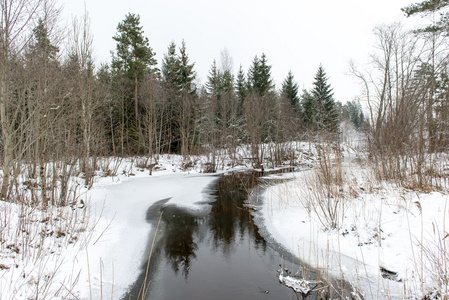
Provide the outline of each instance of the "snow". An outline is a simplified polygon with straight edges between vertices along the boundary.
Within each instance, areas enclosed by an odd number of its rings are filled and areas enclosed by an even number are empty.
[[[139,166],[143,159],[104,159],[91,188],[83,187],[79,189],[79,200],[77,206],[45,210],[0,202],[1,241],[0,262],[0,299],[26,299],[39,292],[40,298],[113,299],[119,298],[135,280],[142,263],[148,255],[154,227],[146,221],[146,212],[151,205],[161,200],[168,199],[168,203],[196,210],[205,209],[204,202],[212,201],[206,189],[217,178],[217,174],[202,174],[201,170],[208,159],[201,157],[191,157],[192,166],[187,168],[182,156],[162,155],[152,172]],[[448,290],[447,283],[440,279],[447,275],[449,237],[449,224],[446,220],[449,208],[447,191],[425,193],[413,191],[384,182],[377,182],[369,169],[354,162],[354,157],[348,156],[343,168],[349,191],[337,206],[338,226],[334,229],[325,228],[323,213],[307,204],[314,178],[314,149],[308,144],[302,144],[301,155],[302,171],[284,175],[268,176],[266,180],[276,180],[277,184],[269,184],[262,195],[262,208],[255,210],[256,220],[277,241],[310,266],[321,270],[332,278],[342,277],[367,299],[393,299],[420,298],[438,290],[444,292]],[[279,280],[286,285],[304,292],[310,282],[281,274]],[[230,170],[224,160],[220,168]],[[26,233],[27,239],[22,239],[23,234],[15,235],[18,231]],[[249,167],[237,166],[232,169],[244,169]],[[84,182],[80,177],[73,181]],[[254,208],[250,202],[247,207]]]
[[[21,249],[28,249],[20,243],[10,243],[2,241],[2,248],[0,259],[0,299],[25,299],[39,292],[43,299],[58,299],[55,294],[59,295],[60,299],[68,298],[85,299],[115,299],[124,293],[137,277],[139,269],[145,258],[152,228],[146,220],[146,212],[151,205],[160,200],[169,199],[168,203],[195,210],[203,209],[205,201],[210,200],[209,195],[205,194],[206,187],[216,180],[216,175],[202,174],[193,168],[183,171],[182,157],[176,156],[165,156],[160,159],[157,170],[153,171],[151,177],[148,170],[137,167],[135,159],[122,160],[116,171],[117,175],[104,177],[96,176],[92,189],[82,188],[80,197],[86,208],[65,209],[69,212],[84,212],[89,216],[75,228],[85,233],[80,243],[71,243],[71,237],[75,234],[66,234],[63,239],[57,238],[52,234],[44,239],[43,249],[46,253],[36,251],[35,255],[25,261],[20,254],[14,255],[14,250],[2,249],[8,245],[20,244]],[[21,207],[0,201],[2,210],[12,210],[11,214],[4,211],[0,214],[2,224],[8,223],[10,230],[17,230],[20,226]],[[44,214],[37,209],[29,213],[35,219],[34,223],[41,225],[43,232],[58,231],[58,225],[52,220],[47,222]],[[44,293],[41,289],[44,276],[51,277],[47,284],[53,288]],[[38,228],[35,239],[40,243],[39,235],[41,228]],[[115,169],[111,162],[106,169]],[[4,230],[1,234],[6,237]]]
[[[303,279],[298,279],[294,277],[290,276],[284,276],[282,268],[280,271],[279,278],[280,283],[282,283],[286,286],[293,289],[295,292],[306,295],[312,290],[311,287],[314,283]]]
[[[113,295],[122,295],[135,280],[144,257],[150,238],[151,226],[146,220],[146,212],[151,205],[160,200],[169,199],[169,203],[192,209],[201,209],[203,205],[197,203],[204,201],[207,195],[203,195],[203,191],[217,177],[209,175],[199,174],[175,173],[166,172],[156,173],[151,177],[143,176],[126,180],[122,179],[120,184],[105,185],[94,189],[88,194],[94,215],[101,217],[100,222],[95,230],[104,233],[98,240],[87,248],[86,259],[88,253],[90,273],[95,275],[90,278],[84,275],[77,288],[81,299],[88,299],[92,293],[92,299],[98,299],[102,296],[109,299]],[[80,268],[85,271],[85,267]],[[90,292],[89,284],[92,288]]]
[[[372,174],[354,164],[348,164],[344,170],[346,175],[358,190],[357,197],[347,197],[338,209],[340,222],[340,226],[335,229],[324,228],[322,221],[322,212],[313,210],[308,212],[304,204],[309,189],[307,185],[314,170],[305,170],[294,174],[293,179],[267,188],[262,196],[264,200],[262,209],[258,213],[258,222],[263,224],[270,235],[306,263],[315,268],[327,271],[334,279],[342,276],[367,299],[404,299],[428,295],[439,288],[444,291],[448,287],[438,287],[438,277],[448,273],[444,265],[447,260],[446,252],[448,241],[442,239],[449,232],[448,215],[448,194],[441,192],[423,193],[409,190],[384,183],[373,187]],[[436,271],[439,264],[440,274]]]

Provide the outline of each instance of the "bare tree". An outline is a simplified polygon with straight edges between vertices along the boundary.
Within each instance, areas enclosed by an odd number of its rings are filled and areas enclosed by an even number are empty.
[[[30,27],[35,19],[38,11],[42,4],[42,0],[2,0],[0,3],[1,14],[0,27],[0,98],[0,118],[2,142],[2,156],[3,176],[1,192],[3,199],[8,200],[10,192],[10,181],[12,173],[13,164],[16,159],[20,159],[14,152],[14,144],[17,137],[16,126],[19,120],[19,111],[20,107],[16,105],[15,96],[13,92],[14,85],[11,81],[15,69],[15,65],[18,61],[22,52],[29,43],[31,36]]]

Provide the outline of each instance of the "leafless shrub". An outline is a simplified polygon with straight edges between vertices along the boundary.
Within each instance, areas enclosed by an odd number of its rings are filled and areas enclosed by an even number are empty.
[[[356,188],[352,186],[354,184],[343,174],[342,167],[341,154],[339,147],[331,144],[324,143],[317,146],[318,152],[318,156],[314,169],[310,171],[304,177],[301,189],[300,197],[299,201],[308,212],[317,218],[324,228],[329,229],[334,229],[339,227],[340,221],[344,216],[345,210],[345,203],[348,197],[357,197],[358,193]]]

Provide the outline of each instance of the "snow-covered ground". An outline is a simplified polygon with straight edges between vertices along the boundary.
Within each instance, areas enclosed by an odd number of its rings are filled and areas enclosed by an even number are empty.
[[[2,248],[0,255],[0,299],[25,299],[38,295],[43,299],[59,299],[118,299],[136,278],[147,249],[151,226],[146,220],[146,212],[151,205],[159,200],[168,199],[170,203],[193,209],[202,208],[196,203],[207,200],[208,195],[204,194],[204,189],[216,179],[216,175],[199,173],[201,162],[194,164],[192,168],[185,169],[181,156],[162,156],[157,167],[150,177],[149,170],[137,167],[136,161],[131,159],[121,161],[115,176],[96,176],[92,189],[84,188],[80,190],[81,195],[77,207],[60,209],[60,219],[54,218],[59,212],[52,211],[44,212],[38,209],[24,211],[24,207],[1,202]],[[16,240],[13,233],[9,234],[5,231],[19,230],[23,227],[20,223],[26,213],[27,221],[31,220],[29,227],[35,231],[29,241]],[[86,214],[86,218],[70,218],[75,213]],[[73,224],[70,229],[61,219],[70,219]],[[35,243],[29,248],[27,243]]]
[[[146,220],[146,212],[153,203],[167,198],[172,203],[192,209],[201,209],[198,203],[208,199],[204,189],[216,179],[217,175],[201,173],[207,159],[193,156],[188,168],[180,156],[163,155],[150,175],[149,170],[141,168],[138,159],[110,160],[95,178],[92,188],[81,187],[77,205],[52,209],[48,211],[0,202],[1,241],[0,262],[0,299],[26,299],[39,293],[41,299],[117,299],[137,277],[137,270],[147,254],[152,226]],[[311,266],[318,268],[336,278],[342,276],[368,299],[407,299],[427,294],[433,290],[447,291],[447,282],[440,281],[447,273],[449,262],[447,253],[449,225],[445,218],[449,216],[448,195],[442,192],[418,193],[385,183],[376,182],[371,172],[348,160],[343,169],[349,188],[344,200],[335,205],[339,226],[335,229],[324,229],[325,220],[318,210],[310,207],[305,200],[313,194],[314,169],[307,169],[285,176],[285,183],[269,186],[263,194],[263,209],[257,213],[271,236]],[[304,165],[313,166],[313,147],[305,143],[298,157]],[[230,169],[224,161],[219,169]],[[236,169],[249,168],[242,165]],[[82,178],[75,179],[82,183]]]
[[[267,188],[263,195],[264,203],[258,217],[262,218],[267,230],[275,239],[308,264],[330,274],[334,279],[342,276],[368,299],[420,299],[436,290],[447,293],[447,279],[449,264],[448,250],[449,246],[447,235],[449,231],[449,195],[445,192],[419,193],[385,183],[376,184],[373,175],[365,169],[361,169],[359,164],[346,164],[343,171],[347,180],[351,183],[352,195],[348,194],[342,202],[337,205],[339,227],[335,229],[325,229],[323,223],[323,211],[308,207],[305,199],[309,198],[312,189],[310,185],[315,169],[306,170],[289,175],[290,181]]]

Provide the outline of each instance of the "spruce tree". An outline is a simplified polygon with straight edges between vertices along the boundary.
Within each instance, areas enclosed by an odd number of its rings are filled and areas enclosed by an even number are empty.
[[[266,55],[263,53],[260,60],[256,55],[251,66],[248,73],[248,89],[253,92],[257,93],[260,96],[264,96],[272,92],[274,87],[273,79],[271,77],[271,67],[267,61]]]
[[[314,117],[317,129],[323,129],[332,131],[336,130],[336,125],[338,121],[337,113],[335,107],[335,102],[333,98],[333,92],[329,83],[328,85],[326,74],[321,64],[318,69],[314,79],[313,88],[311,92],[311,96],[313,97],[316,115]]]
[[[316,111],[315,99],[314,98],[308,91],[304,89],[302,94],[301,97],[301,101],[302,115],[303,121],[307,126],[309,129],[314,128],[315,124],[315,118],[317,114]]]
[[[209,94],[217,98],[218,100],[220,97],[220,90],[221,82],[220,84],[221,79],[221,75],[216,65],[216,60],[214,60],[210,70],[209,73],[208,80],[206,84],[206,86],[208,93]]]
[[[342,106],[343,113],[345,118],[346,118],[353,123],[356,128],[362,128],[362,127],[364,123],[364,115],[359,101],[358,101],[352,100],[354,101],[348,102]]]
[[[196,94],[196,88],[193,82],[196,78],[196,74],[193,69],[194,67],[194,63],[190,63],[188,55],[186,49],[186,45],[184,40],[181,46],[179,49],[180,53],[179,58],[179,67],[177,76],[180,84],[181,90],[190,94]]]
[[[257,85],[257,87],[261,95],[265,95],[267,93],[272,91],[274,87],[273,79],[271,77],[271,67],[268,63],[266,55],[263,53],[260,60],[260,65],[259,82]]]
[[[298,88],[298,84],[294,82],[294,77],[291,71],[290,70],[287,76],[282,85],[282,89],[281,92],[282,96],[283,96],[289,100],[294,110],[298,110],[299,106]]]
[[[36,42],[30,46],[30,53],[27,55],[30,57],[38,57],[42,61],[56,61],[59,50],[57,46],[53,45],[51,41],[49,36],[49,32],[47,26],[43,20],[39,18],[37,26],[33,30],[34,37]]]
[[[240,64],[239,72],[238,70],[236,84],[235,88],[236,92],[239,102],[240,105],[243,105],[245,99],[247,94],[247,85],[245,75],[242,67]]]
[[[162,62],[161,70],[162,76],[162,83],[165,90],[170,92],[175,93],[179,92],[181,87],[179,86],[178,79],[179,59],[176,53],[176,44],[173,42],[171,42],[168,48],[168,51],[164,55]]]

